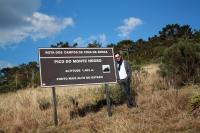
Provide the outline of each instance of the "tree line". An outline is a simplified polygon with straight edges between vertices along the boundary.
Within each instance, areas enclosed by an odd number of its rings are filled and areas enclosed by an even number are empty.
[[[128,60],[134,65],[140,65],[144,63],[150,63],[155,62],[161,64],[161,75],[166,77],[170,80],[174,81],[179,85],[183,85],[189,83],[200,83],[200,30],[193,29],[188,25],[168,24],[159,31],[158,34],[148,38],[148,40],[138,39],[137,41],[129,40],[123,40],[116,43],[110,43],[105,47],[113,47],[115,52],[119,52],[122,53],[123,57]],[[23,64],[10,68],[2,68],[0,71],[0,92],[16,91],[16,90],[25,88],[36,87],[40,85],[39,68],[37,61],[32,61],[27,64]],[[55,48],[75,48],[79,46],[78,43],[70,44],[67,42],[58,42],[58,43],[50,45],[50,47]],[[97,41],[94,41],[86,46],[89,48],[99,48],[103,45]]]

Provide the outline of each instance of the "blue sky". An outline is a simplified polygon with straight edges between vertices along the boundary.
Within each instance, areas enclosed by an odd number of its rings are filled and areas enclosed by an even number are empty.
[[[48,47],[52,44],[62,41],[72,43],[77,42],[79,47],[85,47],[90,42],[96,40],[105,46],[110,43],[116,43],[121,40],[128,39],[135,41],[141,38],[146,40],[150,37],[157,34],[166,24],[172,24],[177,23],[181,25],[188,24],[194,29],[200,29],[200,19],[199,15],[200,9],[199,10],[200,0],[0,0],[0,68],[8,66],[13,66],[32,61],[38,61],[38,47]]]

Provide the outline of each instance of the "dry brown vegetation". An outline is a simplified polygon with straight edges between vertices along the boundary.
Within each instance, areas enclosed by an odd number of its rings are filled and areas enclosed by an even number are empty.
[[[75,86],[63,88],[58,88],[56,89],[58,104],[58,118],[59,124],[56,128],[53,124],[52,117],[51,98],[52,96],[50,88],[42,88],[21,90],[15,93],[0,94],[0,132],[54,132],[70,132],[85,133],[89,132],[112,133],[129,133],[136,132],[141,133],[153,132],[151,133],[160,132],[179,132],[194,133],[200,131],[200,115],[192,115],[190,101],[192,95],[200,94],[200,86],[187,86],[182,89],[177,90],[163,79],[158,76],[157,72],[158,68],[158,64],[153,64],[145,67],[140,71],[134,73],[134,79],[133,84],[138,93],[137,94],[137,101],[138,107],[136,108],[128,109],[125,104],[119,105],[113,105],[112,110],[113,116],[108,118],[107,113],[106,106],[104,106],[98,110],[89,112],[82,116],[77,116],[70,120],[70,112],[78,108],[83,108],[86,106],[95,102],[94,95],[102,86]],[[72,103],[73,99],[78,103],[77,107]]]

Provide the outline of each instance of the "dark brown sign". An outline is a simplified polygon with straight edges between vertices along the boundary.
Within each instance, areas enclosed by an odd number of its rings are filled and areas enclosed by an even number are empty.
[[[111,48],[40,48],[39,51],[40,74],[41,82],[41,86],[43,87],[64,86],[71,85],[92,84],[115,83],[116,83],[116,79],[115,66],[113,55],[113,49]]]

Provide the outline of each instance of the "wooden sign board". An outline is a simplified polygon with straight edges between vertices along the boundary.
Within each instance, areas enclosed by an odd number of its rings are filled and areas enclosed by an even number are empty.
[[[95,84],[116,83],[116,74],[113,49],[111,48],[39,48],[39,56],[40,72],[41,86],[44,87],[67,86],[70,85]]]

